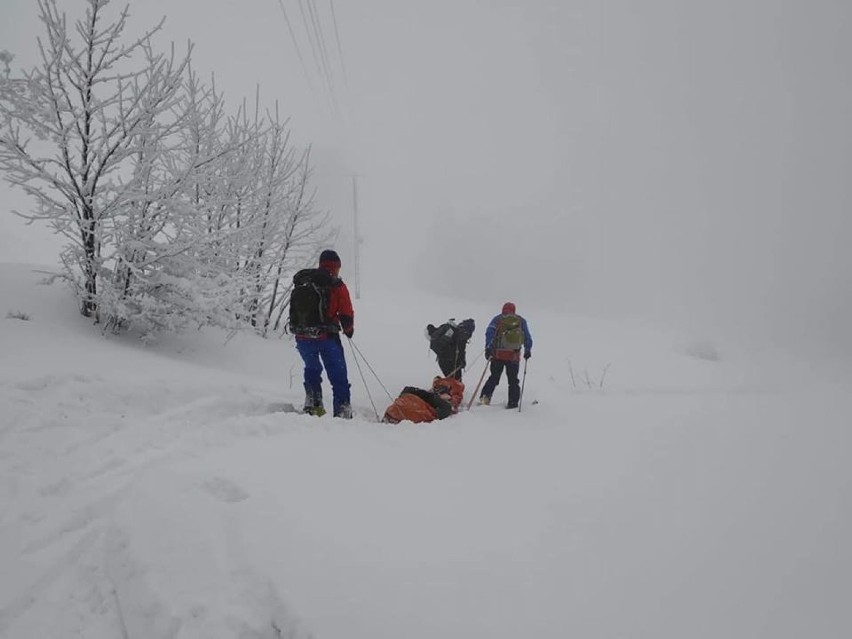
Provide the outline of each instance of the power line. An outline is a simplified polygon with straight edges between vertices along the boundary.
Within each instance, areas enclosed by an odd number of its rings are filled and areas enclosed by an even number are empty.
[[[340,39],[338,25],[336,17],[336,13],[334,7],[334,0],[329,0],[336,43],[338,52],[338,56],[345,84],[348,89],[348,79],[346,69],[344,62],[344,57]]]
[[[324,75],[319,54],[318,56],[317,48],[304,6],[303,0],[298,0],[298,3],[303,25],[307,34],[314,60],[317,67],[317,71],[324,80]]]
[[[331,49],[327,44],[323,24],[323,17],[314,0],[297,0],[304,34],[307,38],[316,72],[320,77],[320,92],[324,94],[332,111],[339,116],[341,115],[340,104],[333,70],[335,66],[331,60]],[[307,69],[310,65],[300,47],[296,29],[288,14],[284,0],[276,0],[285,20],[290,37],[295,49],[304,75],[311,91],[322,101],[311,79],[312,73]],[[349,87],[334,2],[330,0],[329,6],[333,26],[337,52],[345,86]]]
[[[331,99],[336,110],[338,109],[334,80],[328,56],[328,49],[325,42],[325,38],[320,19],[313,0],[306,0],[308,9],[311,19],[317,41],[326,80],[330,90]]]
[[[323,67],[321,55],[319,52],[319,45],[316,41],[314,31],[312,30],[308,14],[306,12],[303,0],[298,0],[299,9],[302,20],[302,24],[305,30],[311,49],[318,74],[325,89],[325,93],[332,111],[337,113],[335,103],[332,97],[333,88],[329,83]]]
[[[306,64],[293,29],[292,25],[282,0],[278,0],[278,4],[284,17],[288,30],[299,60],[303,73],[308,84],[312,91],[314,90],[308,73]]]

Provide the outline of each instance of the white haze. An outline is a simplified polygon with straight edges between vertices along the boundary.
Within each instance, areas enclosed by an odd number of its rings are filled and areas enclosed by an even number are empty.
[[[194,39],[196,67],[203,73],[213,72],[234,103],[260,83],[264,100],[278,99],[292,119],[295,141],[315,144],[319,199],[343,225],[339,248],[346,262],[352,263],[352,173],[358,173],[364,293],[400,285],[499,304],[513,298],[524,309],[548,306],[596,315],[641,315],[692,326],[704,331],[780,341],[791,348],[835,354],[852,351],[849,240],[852,80],[848,73],[850,14],[848,3],[755,0],[570,2],[439,0],[427,3],[378,0],[335,4],[348,79],[335,72],[341,114],[334,114],[317,89],[319,81],[306,41],[301,42],[306,69],[300,65],[276,0],[245,5],[217,0],[131,2],[133,33],[168,15],[163,41]],[[38,27],[30,1],[5,1],[0,46],[18,53],[21,64],[32,61]],[[33,230],[4,218],[1,248],[5,259],[31,258]],[[296,3],[285,3],[297,33],[301,27]],[[15,194],[3,199],[21,207]]]

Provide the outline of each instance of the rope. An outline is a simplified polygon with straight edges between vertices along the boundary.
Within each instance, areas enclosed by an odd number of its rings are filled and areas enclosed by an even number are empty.
[[[355,352],[357,350],[351,339],[348,339],[353,356],[353,359],[357,367],[369,399],[377,419],[377,421],[381,421],[374,401],[371,394],[361,367]]]
[[[393,397],[382,382],[366,358],[352,339],[349,339],[349,343],[362,359],[372,373],[387,395],[391,401],[393,401]]]

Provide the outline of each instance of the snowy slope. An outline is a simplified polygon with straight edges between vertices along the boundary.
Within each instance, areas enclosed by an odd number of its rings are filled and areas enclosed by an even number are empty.
[[[42,276],[31,267],[5,264],[0,273],[0,638],[202,638],[297,637],[336,638],[567,637],[847,637],[851,634],[852,550],[849,380],[773,354],[650,326],[552,314],[518,304],[535,337],[522,413],[484,406],[431,425],[382,425],[375,418],[403,385],[426,385],[437,371],[422,334],[425,323],[471,316],[478,322],[465,382],[474,387],[485,362],[477,358],[485,325],[505,299],[486,309],[461,301],[387,292],[356,302],[356,340],[366,386],[347,348],[357,418],[350,422],[269,411],[273,402],[301,402],[299,360],[290,342],[199,331],[143,346],[131,337],[103,337],[82,318],[63,289],[37,285]],[[505,398],[505,380],[494,399]]]

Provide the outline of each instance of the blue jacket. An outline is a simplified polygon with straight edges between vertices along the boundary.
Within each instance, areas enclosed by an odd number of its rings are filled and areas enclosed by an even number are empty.
[[[498,321],[505,315],[499,314],[494,316],[487,327],[485,333],[485,346],[486,350],[493,346]],[[533,341],[526,320],[522,316],[518,315],[524,335],[524,350],[528,352],[532,350]]]

